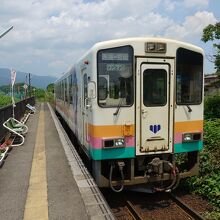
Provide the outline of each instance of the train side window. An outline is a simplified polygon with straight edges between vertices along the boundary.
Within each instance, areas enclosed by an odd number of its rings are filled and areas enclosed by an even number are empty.
[[[61,86],[62,88],[61,83],[60,81],[59,83],[59,98],[62,99],[62,93],[61,95],[62,91],[61,93],[62,89]]]
[[[84,107],[86,103],[85,103],[88,96],[88,83],[87,74],[84,74],[83,83],[84,81]]]
[[[62,79],[61,84],[61,98],[64,102],[64,81]]]
[[[107,98],[108,94],[108,83],[107,79],[103,76],[99,76],[99,88],[98,86],[99,92],[99,100],[105,100]]]
[[[71,105],[73,102],[73,95],[72,82],[72,75],[70,75],[69,78],[69,101]]]
[[[65,98],[65,102],[68,102],[68,96],[67,91],[67,87],[68,83],[67,85],[67,79],[64,79],[64,92]]]

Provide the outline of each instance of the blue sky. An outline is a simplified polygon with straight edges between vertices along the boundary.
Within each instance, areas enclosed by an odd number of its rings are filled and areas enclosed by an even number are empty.
[[[220,20],[220,0],[150,0],[98,0],[94,1],[88,0],[19,0],[1,0],[0,15],[0,32],[13,25],[14,29],[4,37],[0,39],[0,67],[13,68],[22,71],[40,75],[45,75],[58,76],[65,71],[84,53],[95,43],[99,41],[128,37],[158,36],[180,40],[195,44],[203,48],[207,55],[213,53],[212,44],[200,42],[203,28],[209,24],[213,24]],[[214,68],[213,64],[206,60],[205,65],[205,73],[210,73],[214,72]]]

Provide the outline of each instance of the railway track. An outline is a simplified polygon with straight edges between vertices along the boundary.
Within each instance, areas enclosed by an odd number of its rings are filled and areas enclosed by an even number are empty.
[[[129,211],[131,216],[132,216],[134,220],[143,220],[143,219],[139,213],[135,208],[135,207],[130,201],[126,201],[127,207]]]
[[[197,212],[193,209],[191,208],[186,204],[179,198],[174,194],[171,193],[170,196],[171,198],[178,206],[179,207],[185,212],[186,212],[187,216],[188,214],[190,218],[194,220],[205,220],[205,218],[203,217]]]
[[[112,194],[107,196],[110,196],[110,198],[106,198],[110,206],[114,215],[117,220],[146,220],[144,219],[151,220],[206,220],[201,215],[186,204],[179,198],[173,194],[159,194],[147,195],[143,193],[126,192],[126,193],[119,195],[114,198]]]
[[[173,194],[170,194],[171,199],[175,202],[178,207],[179,208],[186,213],[186,214],[189,218],[187,219],[198,220],[205,220],[205,218],[204,218],[197,212],[184,203],[183,201]],[[148,219],[144,217],[144,213],[142,216],[139,210],[138,212],[134,205],[130,201],[126,201],[126,206],[129,211],[130,212],[126,214],[130,214],[131,218],[135,220],[143,220]]]

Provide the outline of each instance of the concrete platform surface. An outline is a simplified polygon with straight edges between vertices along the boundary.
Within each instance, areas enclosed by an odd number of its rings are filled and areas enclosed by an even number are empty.
[[[97,186],[78,155],[68,137],[59,122],[51,107],[47,104],[42,104],[37,107],[37,113],[30,116],[27,122],[29,129],[28,133],[25,138],[25,142],[23,146],[13,148],[9,154],[0,170],[0,219],[8,220],[33,219],[45,220],[50,219],[75,220],[100,219],[114,219],[112,214]]]

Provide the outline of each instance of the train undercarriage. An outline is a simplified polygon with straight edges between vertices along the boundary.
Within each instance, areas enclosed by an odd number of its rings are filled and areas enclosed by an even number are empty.
[[[191,152],[180,156],[182,158],[178,158],[180,165],[177,164],[176,159],[174,154],[169,154],[145,156],[140,156],[136,158],[132,159],[107,160],[103,161],[92,161],[92,172],[97,184],[101,187],[111,187],[115,191],[121,191],[125,187],[129,188],[134,186],[136,187],[145,185],[146,188],[151,188],[152,191],[167,191],[175,189],[178,185],[180,179],[199,174],[198,173],[198,152]]]

